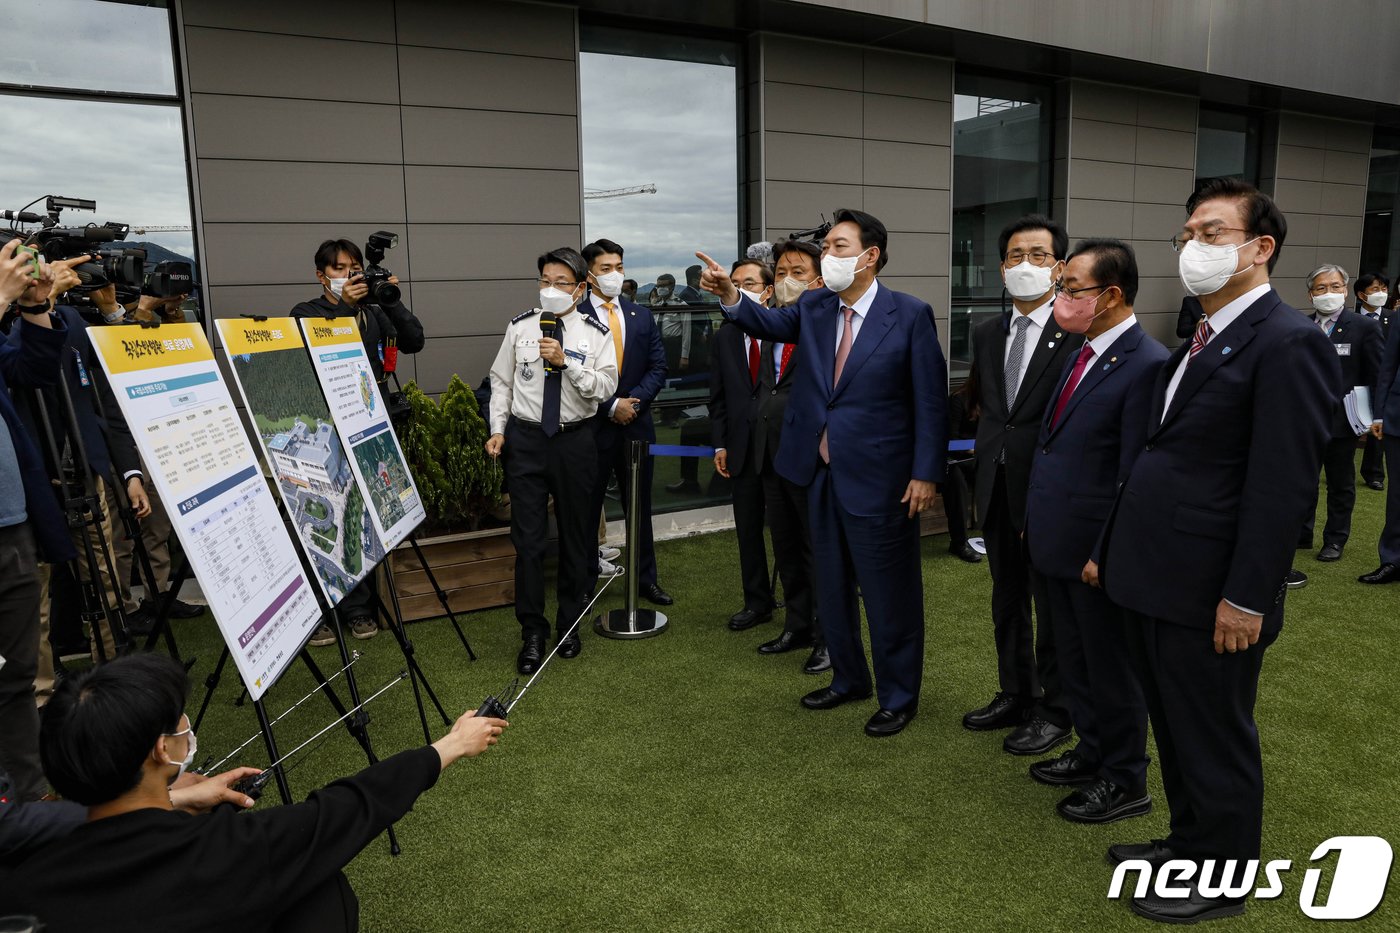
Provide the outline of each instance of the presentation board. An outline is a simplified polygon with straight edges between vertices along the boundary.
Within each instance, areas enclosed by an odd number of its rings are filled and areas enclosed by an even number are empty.
[[[351,466],[370,500],[370,514],[385,549],[393,548],[410,534],[425,518],[425,511],[368,360],[356,322],[352,317],[334,318],[304,318],[299,320],[332,418],[347,449]]]
[[[297,323],[289,317],[262,320],[220,319],[215,322],[233,376],[276,487],[327,602],[333,607],[383,559],[385,552],[370,514],[365,492],[353,471],[331,417]]]
[[[251,697],[258,700],[292,661],[321,618],[319,605],[244,431],[207,339],[196,324],[164,324],[157,328],[119,326],[90,328],[88,333],[136,441],[147,475],[170,511],[175,531]]]

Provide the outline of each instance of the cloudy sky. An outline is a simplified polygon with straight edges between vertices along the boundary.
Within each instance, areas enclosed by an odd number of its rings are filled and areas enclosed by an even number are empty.
[[[15,210],[37,197],[52,194],[96,200],[97,213],[66,211],[62,220],[67,226],[115,220],[137,225],[191,225],[183,131],[178,106],[50,99],[13,94],[0,96],[0,208]],[[175,92],[167,9],[85,0],[43,0],[42,9],[31,0],[0,0],[6,40],[0,44],[0,82],[23,85],[56,86],[158,94]],[[150,234],[142,237],[189,256],[193,251],[191,233]],[[61,39],[54,25],[62,24]]]
[[[585,242],[604,236],[624,246],[627,275],[644,284],[669,271],[683,284],[685,267],[696,263],[693,253],[700,248],[726,266],[736,257],[738,226],[735,69],[728,66],[583,52],[579,61],[582,95],[583,179],[586,190],[656,184],[658,193],[603,201],[585,200]]]

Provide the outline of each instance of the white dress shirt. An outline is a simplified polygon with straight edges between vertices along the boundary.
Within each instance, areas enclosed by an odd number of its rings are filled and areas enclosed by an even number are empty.
[[[1103,356],[1121,335],[1137,323],[1135,314],[1130,314],[1126,319],[1088,342],[1093,351],[1093,356],[1080,373],[1080,377],[1071,390],[1071,398],[1079,383],[1087,373],[1092,362]]]
[[[1025,343],[1015,384],[1018,390],[1029,367],[1034,349],[1038,344],[1044,329],[1052,314],[1053,297],[1026,315],[1030,322],[1026,328]],[[1009,359],[1016,332],[1015,318],[1020,312],[1014,310],[1011,322],[1011,331],[1007,336],[1003,357],[1003,367]],[[1014,399],[1007,399],[1008,406],[1014,403]]]
[[[1212,340],[1227,328],[1252,304],[1267,293],[1273,287],[1267,281],[1232,301],[1208,317]],[[1191,358],[1189,351],[1179,363],[1168,385],[1165,395],[1162,414],[1164,420]]]
[[[833,360],[840,347],[842,334],[844,330],[844,312],[839,311],[841,307],[849,307],[855,312],[852,318],[852,348],[859,334],[864,318],[871,307],[879,289],[878,280],[872,279],[871,285],[857,300],[848,306],[838,297],[838,318],[836,332],[836,343],[833,349]]]
[[[595,326],[592,319],[575,310],[557,316],[563,332],[560,342],[565,353],[566,365],[561,374],[560,411],[560,425],[575,423],[595,415],[600,402],[610,397],[616,389],[617,379],[616,351],[606,325]],[[542,335],[538,313],[519,316],[510,323],[491,369],[490,430],[492,434],[504,434],[509,416],[536,424],[542,420],[545,374],[539,348]]]

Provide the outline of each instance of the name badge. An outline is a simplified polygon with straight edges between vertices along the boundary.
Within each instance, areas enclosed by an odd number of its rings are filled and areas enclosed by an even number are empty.
[[[586,362],[586,355],[582,352],[566,349],[563,351],[565,356],[576,360],[580,362]]]
[[[1345,344],[1337,344],[1336,349],[1339,356],[1349,357],[1351,354],[1352,346],[1349,342]]]

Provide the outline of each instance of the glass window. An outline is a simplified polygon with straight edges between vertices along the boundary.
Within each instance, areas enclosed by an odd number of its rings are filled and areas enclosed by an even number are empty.
[[[971,332],[976,322],[989,314],[1000,313],[1003,288],[999,272],[998,235],[1005,225],[1028,213],[1050,213],[1053,121],[1050,85],[959,72],[955,81],[952,268],[951,367],[954,382],[966,375],[971,359]]]
[[[668,366],[666,386],[651,406],[660,444],[710,445],[708,410],[710,338],[721,322],[715,298],[698,288],[700,266],[694,254],[700,248],[727,267],[739,255],[741,226],[738,44],[726,41],[585,25],[581,32],[580,74],[584,242],[606,237],[625,247],[625,275],[635,286],[635,301],[652,309],[661,330]],[[728,490],[707,459],[662,457],[655,460],[654,512],[672,511],[728,502]],[[610,517],[617,517],[618,501],[610,499]]]
[[[1244,112],[1218,108],[1203,104],[1200,108],[1196,160],[1196,186],[1209,179],[1223,177],[1237,178],[1257,186],[1260,180],[1261,121],[1258,116]]]
[[[1373,139],[1365,213],[1359,274],[1380,272],[1393,280],[1395,271],[1400,270],[1400,130],[1377,126]],[[1400,291],[1392,285],[1391,294]]]
[[[0,84],[171,96],[176,92],[168,3],[150,0],[136,3],[95,0],[0,0],[0,19],[4,24],[4,42],[0,44]]]

